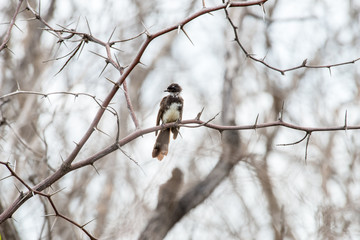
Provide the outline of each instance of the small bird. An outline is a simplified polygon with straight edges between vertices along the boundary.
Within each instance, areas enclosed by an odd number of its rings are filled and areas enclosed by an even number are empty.
[[[179,95],[182,89],[178,84],[174,83],[169,85],[167,89],[163,91],[170,93],[161,100],[160,107],[157,117],[156,124],[158,126],[161,120],[163,124],[180,121],[182,120],[183,106],[184,102],[182,97]],[[168,154],[168,147],[170,140],[170,130],[173,134],[173,139],[176,139],[179,132],[179,127],[174,127],[161,130],[156,140],[152,153],[152,157],[161,160]],[[157,135],[158,131],[154,134]]]

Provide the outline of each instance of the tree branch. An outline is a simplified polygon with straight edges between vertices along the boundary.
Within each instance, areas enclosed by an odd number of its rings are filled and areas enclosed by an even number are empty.
[[[245,48],[240,41],[240,39],[238,33],[238,28],[231,19],[229,14],[227,8],[224,8],[225,13],[226,17],[232,28],[234,33],[234,40],[246,56],[247,57],[256,62],[260,63],[270,69],[278,72],[282,74],[283,76],[287,72],[292,71],[303,68],[316,69],[322,68],[323,69],[327,69],[331,70],[332,67],[336,67],[346,65],[353,64],[360,60],[360,57],[352,60],[333,64],[323,65],[308,65],[307,63],[307,59],[303,60],[304,61],[300,64],[296,66],[285,69],[281,69],[270,64],[266,62],[264,57],[263,59],[254,57],[254,54],[249,53]]]
[[[360,130],[360,125],[354,125],[327,127],[305,127],[281,121],[277,121],[268,123],[237,126],[227,126],[210,123],[195,119],[181,121],[180,123],[172,123],[144,129],[138,129],[120,140],[120,141],[113,144],[102,150],[90,157],[72,164],[63,163],[57,171],[32,188],[32,190],[20,195],[4,212],[0,214],[0,224],[12,216],[12,215],[18,208],[35,194],[42,191],[53,184],[65,175],[72,171],[86,166],[93,165],[98,160],[115,151],[126,144],[141,136],[163,129],[177,126],[193,128],[198,127],[206,127],[221,131],[228,131],[233,132],[233,130],[254,130],[262,128],[277,127],[281,126],[287,128],[306,132],[310,134],[314,132],[342,131],[349,130]],[[226,166],[220,165],[224,167]]]
[[[0,46],[0,52],[4,49],[8,47],[7,44],[8,43],[10,39],[11,31],[14,25],[15,25],[15,21],[18,14],[19,14],[20,8],[23,2],[23,0],[19,0],[19,1],[14,14],[12,18],[6,33],[3,40],[2,44]]]

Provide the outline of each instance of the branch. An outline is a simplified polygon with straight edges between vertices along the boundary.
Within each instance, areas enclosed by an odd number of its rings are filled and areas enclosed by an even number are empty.
[[[264,58],[262,59],[254,57],[254,55],[248,52],[245,48],[241,43],[238,34],[237,30],[238,28],[231,19],[228,12],[227,8],[224,9],[226,17],[232,28],[235,36],[234,40],[247,57],[256,62],[260,63],[268,68],[278,72],[282,74],[283,76],[287,72],[292,71],[303,68],[309,68],[317,69],[322,68],[331,70],[332,67],[337,67],[339,66],[353,64],[360,60],[360,57],[353,60],[338,63],[326,65],[308,65],[307,63],[307,59],[306,59],[300,64],[296,66],[285,69],[281,69],[274,66],[266,62]]]
[[[92,134],[97,125],[102,117],[107,107],[117,92],[119,88],[132,71],[140,62],[141,58],[151,41],[169,32],[173,31],[177,29],[179,25],[183,26],[198,17],[210,12],[217,11],[224,8],[228,7],[228,4],[221,4],[221,5],[209,8],[205,8],[189,16],[179,23],[172,26],[164,29],[154,34],[148,34],[146,39],[142,45],[129,66],[127,67],[113,87],[103,102],[100,109],[99,109],[94,118],[88,129],[82,138],[78,143],[75,148],[64,162],[65,168],[69,167]],[[266,0],[259,0],[257,1],[233,3],[232,2],[231,7],[244,7],[262,4],[268,1]],[[85,35],[89,41],[98,41],[89,35]]]
[[[117,143],[111,145],[101,151],[86,159],[73,163],[69,169],[73,170],[89,165],[91,165],[98,160],[114,151],[139,137],[162,129],[180,126],[190,128],[207,127],[221,132],[224,131],[236,130],[240,131],[245,130],[256,130],[262,128],[277,127],[281,126],[287,128],[305,132],[306,136],[302,140],[310,136],[312,132],[324,132],[335,131],[356,130],[360,130],[360,125],[348,126],[322,127],[307,127],[296,125],[286,122],[280,120],[268,123],[247,125],[231,126],[220,125],[209,123],[209,121],[204,121],[196,119],[189,120],[184,120],[179,123],[170,123],[149,128],[143,129],[139,129],[135,131],[127,136],[123,138]],[[299,144],[302,141],[298,141]]]
[[[81,96],[81,95],[90,97],[91,98],[96,99],[96,96],[92,95],[88,93],[84,93],[78,92],[78,93],[62,91],[46,93],[33,91],[18,90],[13,92],[0,96],[0,99],[3,99],[18,95],[38,95],[44,97],[42,98],[46,98],[51,95],[73,95],[75,98]],[[99,102],[97,101],[96,101],[97,103]]]
[[[9,42],[10,38],[11,31],[14,25],[15,25],[15,21],[18,14],[19,14],[20,8],[23,2],[23,0],[19,0],[18,4],[16,8],[16,10],[13,16],[6,33],[3,40],[2,44],[0,46],[0,52],[4,49],[8,47],[7,44]]]
[[[12,216],[13,213],[24,203],[33,196],[33,193],[37,194],[50,186],[70,172],[83,167],[93,165],[96,161],[117,150],[128,143],[141,136],[166,128],[176,127],[178,126],[191,128],[206,127],[220,131],[239,130],[254,130],[262,128],[276,127],[280,126],[308,133],[308,138],[312,132],[316,132],[360,130],[360,125],[350,126],[352,125],[329,127],[305,127],[278,120],[273,122],[253,125],[229,126],[219,125],[196,119],[192,119],[190,120],[184,120],[179,123],[172,123],[144,129],[138,129],[130,134],[95,154],[94,155],[83,160],[77,161],[76,163],[68,164],[65,160],[58,170],[39,183],[28,192],[19,196],[4,212],[0,214],[0,224]]]
[[[73,220],[60,213],[59,212],[56,207],[51,197],[62,190],[58,191],[57,191],[51,194],[46,194],[35,190],[28,185],[11,167],[9,162],[4,162],[0,161],[0,165],[5,165],[8,170],[13,177],[14,177],[20,182],[28,189],[30,196],[35,194],[47,198],[55,213],[50,216],[54,216],[59,217],[76,226],[84,232],[91,240],[95,240],[96,238],[94,237],[84,228],[86,224],[85,225],[81,225],[77,223]],[[22,192],[20,192],[20,196],[25,198],[26,194],[25,196]]]
[[[140,127],[134,110],[131,101],[128,90],[127,85],[125,80],[123,83],[123,86],[125,97],[127,104],[128,109],[130,113],[130,115],[135,125],[136,129],[139,129]]]
[[[154,34],[147,33],[147,37],[130,64],[124,72],[120,71],[122,75],[114,85],[101,105],[88,129],[71,153],[63,162],[58,170],[35,186],[33,190],[40,192],[50,186],[71,171],[83,166],[85,166],[78,163],[71,165],[83,147],[97,127],[98,124],[108,106],[120,87],[128,76],[139,63],[142,56],[150,43],[155,39],[161,36],[177,29],[179,25],[184,26],[191,21],[205,14],[228,7],[231,5],[223,3],[221,5],[209,8],[205,8],[191,15],[180,22],[170,27],[164,29]],[[29,191],[25,194],[21,194],[4,212],[0,214],[0,224],[12,216],[13,213],[24,203],[33,196],[31,191]],[[126,138],[110,146],[110,150],[99,152],[96,156],[100,158],[111,152],[116,150],[120,146],[137,137],[149,130],[136,130],[135,134],[131,134]],[[59,39],[60,44],[64,40],[60,33],[62,31],[56,31],[28,4],[27,8],[34,14],[34,17],[45,25],[55,33]],[[266,0],[259,0],[257,1],[233,3],[232,2],[231,7],[244,7],[262,4],[268,1]],[[105,46],[111,46],[111,42],[107,43],[99,40],[88,34],[82,34],[82,41],[92,41]],[[81,162],[86,165],[89,162],[91,162],[93,158]],[[155,130],[157,128],[150,130],[150,132]],[[109,58],[109,51],[107,51],[108,56]]]

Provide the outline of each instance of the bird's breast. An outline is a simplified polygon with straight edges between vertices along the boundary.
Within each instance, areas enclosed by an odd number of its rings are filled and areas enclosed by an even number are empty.
[[[182,103],[176,102],[175,102],[170,105],[170,106],[164,113],[162,119],[164,124],[165,123],[174,122],[178,120],[179,120],[180,116],[180,110],[182,106]]]

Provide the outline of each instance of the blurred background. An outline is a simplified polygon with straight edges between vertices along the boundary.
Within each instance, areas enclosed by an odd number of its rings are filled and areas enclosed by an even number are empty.
[[[258,114],[258,124],[276,121],[281,111],[284,121],[307,127],[344,126],[347,110],[347,125],[360,125],[360,72],[359,63],[327,68],[303,68],[281,74],[247,58],[234,40],[234,32],[222,10],[196,18],[184,27],[192,42],[181,32],[174,31],[153,40],[141,59],[142,64],[137,66],[127,79],[129,92],[136,115],[142,129],[154,126],[163,91],[171,83],[176,82],[183,87],[184,108],[183,119],[194,119],[204,106],[202,120],[206,121],[219,114],[212,122],[218,124],[228,124],[230,119],[237,125],[254,125]],[[356,239],[360,237],[360,165],[359,154],[360,139],[358,130],[318,132],[312,133],[306,152],[306,140],[294,145],[282,146],[278,144],[294,143],[304,137],[305,133],[281,127],[271,127],[262,129],[239,131],[244,158],[206,200],[183,218],[168,233],[165,239]],[[105,48],[91,41],[59,72],[69,58],[59,58],[68,54],[80,43],[74,38],[60,45],[54,35],[43,30],[44,26],[26,9],[18,15],[8,47],[0,53],[0,97],[20,89],[44,93],[60,92],[87,93],[76,98],[72,95],[57,94],[44,97],[32,94],[20,94],[0,99],[0,119],[8,123],[0,125],[0,160],[10,162],[18,175],[32,187],[54,172],[74,148],[86,131],[99,108],[93,97],[102,101],[113,86],[106,78],[117,81],[120,73],[110,65],[102,72],[106,62],[92,52],[106,57]],[[159,186],[169,179],[176,166],[184,173],[184,182],[179,195],[208,175],[218,161],[222,151],[222,136],[220,132],[209,128],[184,128],[180,130],[182,136],[170,143],[169,155],[160,162],[150,157],[156,134],[147,134],[125,145],[121,151],[117,151],[97,161],[93,167],[84,167],[66,175],[44,192],[48,193],[64,189],[52,198],[60,212],[81,225],[91,221],[85,228],[99,239],[136,239],[145,227],[157,205]],[[260,6],[228,9],[229,15],[238,29],[239,40],[248,52],[277,68],[284,69],[300,65],[307,58],[307,65],[327,65],[351,61],[360,57],[360,2],[355,0],[341,1],[319,0],[270,0],[265,5],[266,15]],[[111,40],[122,40],[132,38],[144,31],[144,25],[151,34],[175,24],[203,7],[201,0],[167,1],[114,0],[98,1],[54,1],[28,1],[53,28],[73,28],[80,32],[87,32],[104,41],[108,40],[114,30]],[[34,196],[17,210],[12,219],[6,220],[6,229],[14,234],[14,239],[87,239],[86,235],[75,226],[61,219],[49,216],[53,210],[46,198]],[[115,116],[106,112],[95,132],[74,162],[82,160],[114,143],[118,127]],[[25,187],[13,177],[4,165],[0,165],[0,212],[8,207]],[[136,130],[128,110],[123,91],[119,90],[110,106],[117,111],[120,119],[120,139]],[[117,43],[113,51],[122,66],[128,66],[147,36],[143,34],[133,40]],[[0,0],[0,35],[2,40],[19,1]],[[223,4],[221,0],[205,0],[207,7]]]

